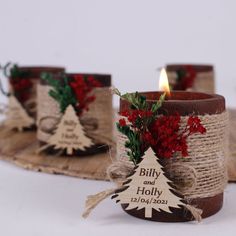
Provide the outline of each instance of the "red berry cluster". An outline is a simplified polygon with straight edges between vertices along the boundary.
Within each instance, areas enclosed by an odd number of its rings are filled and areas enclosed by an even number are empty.
[[[152,116],[154,114],[150,111],[143,110],[139,110],[135,109],[137,110],[126,111],[119,113],[123,116],[127,117],[128,121],[132,124],[134,128],[140,128],[138,127],[137,126],[137,121],[146,119]],[[123,120],[123,125],[121,123],[121,126],[125,126],[124,125],[124,121],[126,120]]]
[[[13,89],[13,91],[15,95],[20,102],[24,102],[28,100],[29,98],[29,91],[32,87],[32,83],[31,80],[23,78],[19,78],[18,76],[17,78],[13,77],[15,78],[10,78],[10,83]]]
[[[189,116],[188,120],[185,128],[180,130],[180,116],[181,115],[177,114],[172,116],[162,116],[153,122],[152,126],[150,130],[153,139],[152,142],[154,143],[153,147],[158,156],[167,158],[171,158],[176,152],[181,152],[182,156],[184,157],[188,156],[188,150],[187,139],[190,135],[198,133],[205,134],[206,130],[201,123],[200,119],[197,117]]]
[[[176,85],[172,88],[175,90],[185,90],[189,88],[192,88],[193,86],[196,75],[196,72],[193,66],[189,65],[184,65],[186,66],[182,66],[181,71],[183,74],[184,72],[184,76],[179,77],[177,82]]]
[[[127,126],[126,120],[123,118],[121,119],[119,119],[119,125],[122,127]]]
[[[129,112],[122,112],[121,115],[126,117],[131,124],[127,124],[125,119],[123,118],[119,120],[119,124],[121,127],[128,126],[140,133],[140,139],[143,153],[150,145],[159,157],[167,158],[171,158],[177,152],[181,152],[182,156],[184,157],[188,156],[188,151],[187,138],[191,135],[197,133],[205,134],[206,130],[201,123],[201,121],[198,117],[190,116],[184,129],[180,129],[181,116],[177,113],[171,116],[160,116],[153,121],[147,128],[145,125],[145,120],[153,115],[151,111],[133,110]],[[144,122],[138,122],[138,119],[140,119]]]
[[[101,86],[100,82],[95,79],[94,78],[93,76],[89,76],[85,78],[83,75],[76,75],[73,77],[73,81],[70,82],[70,85],[73,91],[78,102],[76,109],[78,111],[78,115],[81,115],[84,110],[88,110],[89,108],[88,109],[89,104],[95,100],[95,96],[93,95],[89,95],[90,92],[96,87],[101,87]]]

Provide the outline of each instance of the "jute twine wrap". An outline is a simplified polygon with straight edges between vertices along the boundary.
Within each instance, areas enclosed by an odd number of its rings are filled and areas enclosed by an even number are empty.
[[[188,89],[190,91],[195,91],[199,92],[210,93],[211,94],[215,92],[214,77],[214,72],[212,71],[208,71],[210,72],[197,72],[194,81],[193,87]],[[176,72],[169,71],[169,73],[167,70],[168,79],[170,84],[173,85],[179,82],[176,81],[177,78],[177,76]]]
[[[236,159],[236,131],[235,133],[236,125],[236,110],[229,110],[229,114],[230,126],[230,151],[231,155],[235,156]]]
[[[222,193],[227,183],[227,168],[226,157],[228,154],[228,148],[227,144],[228,136],[227,130],[228,122],[228,113],[225,112],[221,114],[199,116],[201,122],[207,130],[206,134],[195,134],[189,137],[187,141],[188,143],[188,147],[189,157],[183,158],[179,153],[176,157],[164,160],[165,164],[164,165],[168,174],[174,183],[178,191],[187,199],[211,197],[215,196],[218,194]],[[117,157],[118,161],[123,163],[126,166],[131,164],[126,153],[126,149],[124,145],[126,138],[125,136],[119,133],[117,137]],[[185,127],[188,117],[181,117],[181,129]]]
[[[84,111],[83,115],[80,118],[80,123],[84,126],[87,136],[91,138],[95,144],[102,144],[113,145],[113,128],[112,119],[113,115],[112,102],[112,95],[109,88],[107,87],[105,88],[95,88],[92,93],[96,98],[94,102],[89,105],[89,111]],[[37,87],[38,100],[37,119],[37,123],[38,127],[37,136],[38,140],[46,143],[53,133],[56,127],[60,120],[62,115],[60,111],[59,105],[48,93],[52,88],[47,85],[40,85],[40,83]]]
[[[229,112],[229,123],[230,127],[229,134],[229,154],[228,167],[229,181],[236,181],[236,131],[235,133],[236,127],[236,110],[230,109]]]

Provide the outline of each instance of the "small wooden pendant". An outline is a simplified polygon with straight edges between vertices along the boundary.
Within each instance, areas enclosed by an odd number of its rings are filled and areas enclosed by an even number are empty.
[[[6,113],[6,119],[4,123],[4,126],[8,129],[13,130],[11,129],[16,129],[20,131],[21,131],[25,128],[28,128],[34,125],[34,119],[28,115],[26,111],[19,102],[14,95],[10,95],[9,100],[9,104]]]
[[[93,145],[93,143],[91,139],[85,135],[84,127],[81,124],[72,105],[69,105],[65,111],[65,112],[60,121],[53,135],[49,138],[48,143],[50,146],[54,146],[55,149],[66,149],[66,153],[70,155],[73,154],[73,150],[80,150],[84,151],[86,147],[87,148]]]
[[[163,168],[159,162],[159,160],[151,148],[149,148],[145,153],[139,165],[134,169],[134,173],[128,177],[126,182],[124,184],[124,189],[116,193],[112,198],[115,198],[119,203],[124,204],[128,204],[125,210],[129,210],[134,209],[138,210],[145,209],[145,218],[152,218],[153,209],[160,212],[162,211],[172,213],[172,208],[181,208],[181,206],[185,206],[183,199],[179,196],[178,196],[173,187],[170,186],[171,182],[165,175]]]

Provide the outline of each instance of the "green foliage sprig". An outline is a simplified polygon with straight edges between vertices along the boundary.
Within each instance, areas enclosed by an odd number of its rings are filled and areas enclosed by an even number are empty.
[[[113,91],[114,94],[118,95],[121,99],[125,100],[130,103],[131,107],[131,109],[146,110],[150,110],[155,114],[156,114],[158,110],[162,105],[162,104],[165,99],[166,93],[163,93],[157,101],[157,102],[151,105],[151,109],[150,106],[146,101],[146,97],[142,95],[137,92],[133,93],[126,93],[122,95],[120,91],[116,88],[114,88]]]
[[[41,78],[47,82],[53,88],[49,91],[49,95],[59,102],[60,110],[63,114],[64,112],[68,106],[68,105],[72,105],[75,109],[77,102],[77,101],[70,85],[69,84],[68,78],[65,76],[64,76],[62,81],[61,81],[54,79],[52,74],[48,73],[42,73],[41,76]]]
[[[129,149],[127,152],[130,162],[131,161],[136,165],[138,164],[142,155],[141,144],[140,137],[140,133],[133,130],[128,126],[120,126],[119,123],[116,123],[118,131],[125,135],[128,139],[125,143],[125,147]]]
[[[135,116],[135,120],[132,125],[121,125],[120,122],[116,123],[118,131],[125,135],[128,139],[125,144],[125,147],[128,148],[127,154],[129,158],[135,165],[139,163],[140,159],[143,154],[143,147],[142,138],[143,134],[147,133],[149,127],[153,121],[157,118],[158,114],[158,110],[162,105],[165,98],[165,92],[160,96],[159,100],[151,105],[147,102],[146,97],[138,93],[139,92],[133,93],[126,93],[122,95],[117,88],[113,89],[113,93],[117,95],[122,99],[130,103],[130,108],[133,114],[140,114]],[[148,112],[152,115],[141,115]]]

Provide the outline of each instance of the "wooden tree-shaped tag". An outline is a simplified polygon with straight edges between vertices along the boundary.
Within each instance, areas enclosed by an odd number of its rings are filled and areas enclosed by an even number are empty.
[[[6,119],[4,123],[4,124],[7,128],[8,129],[17,129],[22,132],[23,128],[27,128],[31,127],[34,123],[34,119],[29,116],[26,111],[19,102],[14,95],[10,95],[9,100],[9,104],[6,113]]]
[[[58,124],[57,128],[52,136],[49,138],[48,143],[49,145],[54,146],[55,149],[66,149],[67,154],[73,154],[73,149],[77,150],[81,150],[84,151],[86,147],[89,147],[93,145],[93,144],[92,140],[85,135],[85,131],[78,118],[72,105],[69,105],[66,109],[64,114],[61,119],[60,123]]]
[[[122,204],[128,204],[126,210],[130,210],[135,208],[138,210],[145,208],[145,218],[152,218],[152,209],[155,209],[157,211],[164,211],[169,213],[173,213],[169,207],[178,208],[185,205],[182,201],[183,199],[177,195],[172,187],[170,186],[171,182],[164,174],[163,168],[155,154],[150,147],[145,153],[139,165],[135,169],[133,174],[127,178],[127,180],[124,184],[124,189],[116,193],[112,198],[116,198],[116,200]]]

